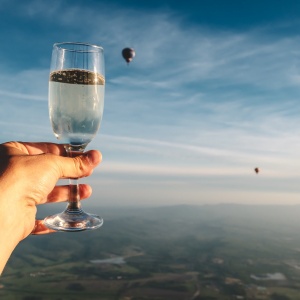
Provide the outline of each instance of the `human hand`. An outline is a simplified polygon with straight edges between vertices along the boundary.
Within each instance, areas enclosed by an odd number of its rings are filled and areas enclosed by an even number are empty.
[[[1,230],[0,235],[0,246],[5,236],[13,248],[23,239],[31,233],[38,234],[53,232],[44,225],[42,221],[35,221],[36,211],[36,205],[45,203],[66,201],[68,197],[68,186],[55,186],[57,181],[61,178],[77,178],[89,176],[102,159],[100,152],[95,150],[88,151],[82,155],[72,158],[66,157],[66,152],[63,145],[48,143],[31,143],[11,142],[0,145],[0,226]],[[84,184],[80,184],[80,198],[83,199],[89,197],[91,193],[91,186]]]

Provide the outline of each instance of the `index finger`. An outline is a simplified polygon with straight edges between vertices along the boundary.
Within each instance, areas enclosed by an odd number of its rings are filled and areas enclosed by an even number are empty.
[[[40,154],[49,153],[62,156],[66,156],[67,154],[63,144],[59,144],[44,142],[39,142],[35,143],[29,142],[8,142],[1,145],[6,146],[7,154],[16,154],[15,151],[19,152],[19,154],[36,155]]]
[[[44,221],[42,220],[36,220],[35,223],[35,225],[31,233],[31,235],[36,235],[47,234],[57,232],[54,230],[50,229],[44,225]]]

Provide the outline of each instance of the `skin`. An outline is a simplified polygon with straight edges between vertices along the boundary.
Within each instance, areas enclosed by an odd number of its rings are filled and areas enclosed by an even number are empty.
[[[44,225],[42,220],[36,220],[37,205],[48,203],[66,201],[68,197],[68,186],[56,186],[57,180],[65,178],[79,178],[89,176],[102,159],[101,152],[94,150],[88,151],[83,154],[73,158],[66,157],[66,153],[63,145],[48,143],[32,143],[10,142],[8,143],[0,144],[0,274],[1,274],[9,257],[19,242],[31,234],[45,234],[53,232]],[[90,186],[85,184],[80,184],[80,198],[83,199],[89,197],[92,191]]]

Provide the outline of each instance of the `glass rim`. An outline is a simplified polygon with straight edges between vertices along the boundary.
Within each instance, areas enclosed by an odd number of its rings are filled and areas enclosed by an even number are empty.
[[[79,42],[57,42],[53,44],[53,48],[57,48],[63,50],[73,52],[92,52],[97,51],[92,49],[95,49],[99,50],[103,52],[104,51],[103,47],[93,44],[89,43]],[[91,48],[89,49],[70,49],[66,47],[63,47],[63,45],[78,45],[87,46]]]

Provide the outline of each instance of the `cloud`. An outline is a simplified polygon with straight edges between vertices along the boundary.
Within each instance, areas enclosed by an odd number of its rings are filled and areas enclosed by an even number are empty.
[[[18,70],[18,71],[5,68],[0,74],[0,91],[3,96],[7,96],[20,99],[29,99],[36,100],[47,101],[47,93],[49,73],[49,69],[39,68],[37,69],[35,65],[32,69]],[[50,63],[50,57],[49,59],[49,65]]]
[[[37,101],[47,101],[47,98],[45,96],[41,96],[29,94],[15,93],[10,91],[0,90],[0,95],[3,97],[11,98],[16,99],[23,99]]]
[[[229,168],[228,166],[221,167],[213,166],[203,166],[199,165],[191,166],[172,166],[168,164],[164,165],[160,164],[140,164],[132,162],[128,163],[116,162],[109,162],[107,163],[103,162],[101,167],[96,171],[105,174],[122,174],[127,176],[132,175],[147,177],[157,176],[157,181],[163,179],[168,181],[171,178],[192,179],[190,178],[216,177],[220,178],[225,176],[229,178],[241,179],[241,177],[248,178],[254,175],[254,169],[241,166]],[[262,175],[256,175],[270,178],[283,178],[290,179],[299,174],[300,173],[296,170],[292,173],[277,172],[273,170],[264,169],[260,171]]]

